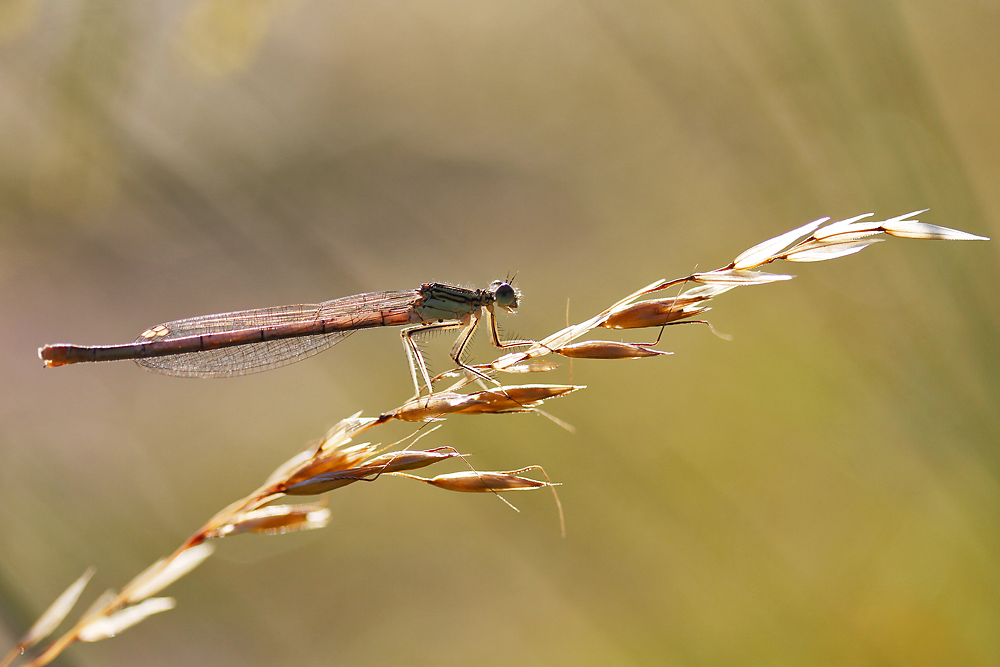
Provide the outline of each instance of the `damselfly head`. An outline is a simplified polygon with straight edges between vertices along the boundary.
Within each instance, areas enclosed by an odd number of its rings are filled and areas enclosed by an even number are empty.
[[[518,306],[519,293],[507,282],[498,280],[490,284],[489,291],[494,295],[494,304],[512,313]]]

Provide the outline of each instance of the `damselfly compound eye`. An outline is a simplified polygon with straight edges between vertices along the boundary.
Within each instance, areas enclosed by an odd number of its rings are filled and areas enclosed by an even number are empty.
[[[502,308],[509,309],[517,308],[518,305],[517,294],[514,288],[505,282],[497,281],[494,291],[495,303]]]

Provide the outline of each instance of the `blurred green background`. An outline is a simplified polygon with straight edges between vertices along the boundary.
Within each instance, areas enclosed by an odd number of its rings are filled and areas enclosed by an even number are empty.
[[[308,362],[260,375],[221,381],[188,381],[149,374],[128,363],[43,370],[35,351],[43,342],[118,343],[161,321],[233,309],[313,301],[440,280],[477,287],[514,272],[524,295],[520,314],[501,318],[509,335],[538,338],[575,322],[655,279],[723,265],[749,246],[821,216],[895,215],[930,206],[922,220],[994,237],[1000,235],[1000,7],[993,1],[557,2],[322,2],[318,0],[68,1],[10,0],[0,8],[0,639],[4,652],[63,588],[91,564],[99,569],[82,605],[104,588],[120,586],[344,416],[393,409],[411,391],[397,330],[367,332]],[[574,436],[538,416],[452,418],[422,446],[454,446],[489,471],[540,463],[560,486],[569,531],[563,540],[549,493],[514,494],[519,515],[489,496],[459,495],[389,477],[330,495],[332,526],[309,534],[225,539],[212,560],[168,590],[179,606],[110,641],[69,649],[62,665],[574,664],[591,665],[1000,665],[1000,306],[997,244],[891,240],[854,256],[822,264],[777,266],[796,281],[735,291],[718,299],[711,319],[729,343],[700,327],[673,327],[660,345],[675,356],[631,362],[576,362],[537,380],[590,385],[546,408],[578,429]],[[443,335],[428,346],[433,368],[446,370]],[[475,357],[493,358],[481,335]]]

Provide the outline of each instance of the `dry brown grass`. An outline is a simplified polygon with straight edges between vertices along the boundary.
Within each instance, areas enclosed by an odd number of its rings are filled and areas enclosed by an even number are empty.
[[[400,450],[384,451],[397,445],[350,444],[356,437],[393,421],[439,424],[452,415],[504,414],[537,411],[542,402],[584,388],[576,385],[534,384],[483,386],[479,392],[463,393],[464,388],[483,379],[464,375],[446,389],[419,396],[377,417],[350,416],[334,426],[318,444],[312,445],[277,468],[259,488],[215,514],[170,555],[156,562],[117,592],[109,591],[99,597],[71,628],[24,664],[45,665],[76,641],[90,642],[112,637],[153,614],[173,608],[174,599],[154,596],[205,560],[214,551],[213,540],[241,533],[275,534],[320,528],[328,524],[331,514],[321,503],[274,504],[287,496],[318,496],[360,481],[372,482],[389,475],[420,481],[450,491],[492,493],[555,487],[540,466],[532,465],[508,471],[463,471],[424,478],[410,472],[464,455],[450,448],[414,450],[418,437]],[[874,236],[884,234],[907,238],[955,240],[988,240],[978,236],[913,220],[916,212],[883,221],[865,221],[871,214],[828,224],[828,219],[819,220],[750,248],[724,267],[671,280],[659,280],[629,295],[596,316],[556,332],[516,352],[504,354],[488,364],[474,367],[490,378],[498,373],[543,372],[556,366],[541,358],[553,354],[572,358],[625,359],[666,354],[653,348],[659,341],[638,344],[596,340],[573,342],[597,328],[620,329],[659,327],[695,321],[689,319],[708,310],[707,301],[737,287],[787,280],[793,276],[761,272],[757,269],[778,260],[813,262],[849,255],[881,240]],[[25,634],[0,663],[5,667],[48,637],[69,614],[93,572],[92,568],[66,590]],[[691,283],[695,285],[676,295],[642,301],[644,296]],[[522,473],[538,470],[545,480],[535,480]],[[452,372],[434,379],[442,383]]]

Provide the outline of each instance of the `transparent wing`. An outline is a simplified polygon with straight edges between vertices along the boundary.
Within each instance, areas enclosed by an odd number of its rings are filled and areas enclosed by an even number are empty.
[[[169,375],[184,377],[211,378],[229,377],[257,373],[287,365],[310,357],[331,347],[349,336],[353,330],[333,333],[273,340],[211,350],[178,354],[169,356],[136,359],[136,363],[152,371]]]
[[[309,335],[293,334],[285,337],[208,350],[136,359],[136,363],[152,371],[175,376],[206,378],[227,377],[261,372],[286,365],[310,357],[335,345],[354,332],[362,314],[410,307],[419,292],[411,290],[400,292],[373,292],[315,304],[270,307],[188,318],[165,323],[149,329],[136,339],[135,343],[149,343],[205,334],[269,328],[273,329],[288,325],[299,326],[323,320],[339,319],[340,330]]]

